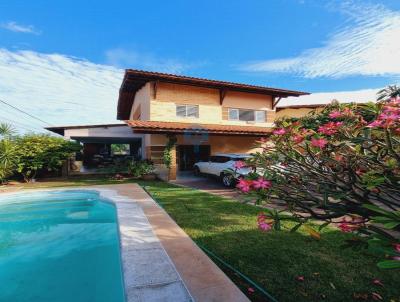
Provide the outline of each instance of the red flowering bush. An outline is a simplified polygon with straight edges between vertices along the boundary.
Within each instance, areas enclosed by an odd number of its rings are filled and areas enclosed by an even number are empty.
[[[307,223],[309,219],[323,220],[320,229],[329,225],[337,226],[341,231],[356,233],[354,239],[348,241],[347,245],[357,248],[367,248],[381,252],[388,258],[377,265],[387,268],[400,268],[399,240],[396,234],[400,228],[400,98],[393,98],[388,101],[375,104],[341,104],[333,103],[320,112],[313,112],[301,119],[284,119],[277,122],[277,126],[263,148],[263,152],[258,153],[247,163],[263,171],[263,176],[256,178],[252,176],[239,182],[238,188],[244,192],[256,196],[257,202],[284,202],[287,211],[292,212],[291,219],[297,221],[296,230]],[[259,228],[268,232],[282,217],[275,210],[275,214],[261,215],[258,220]],[[272,218],[274,222],[266,220]]]

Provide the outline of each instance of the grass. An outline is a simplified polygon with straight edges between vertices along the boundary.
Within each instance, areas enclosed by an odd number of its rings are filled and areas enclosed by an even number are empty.
[[[322,239],[317,241],[304,232],[292,233],[285,231],[263,233],[257,229],[256,216],[260,209],[250,205],[243,204],[218,196],[192,189],[178,187],[162,182],[141,183],[162,205],[170,215],[194,241],[210,250],[231,265],[252,279],[268,291],[279,301],[355,301],[354,294],[368,294],[370,300],[372,292],[379,293],[385,301],[400,301],[400,275],[398,271],[379,270],[376,266],[376,258],[366,252],[355,252],[341,247],[342,243],[350,236],[330,227],[322,233]],[[228,274],[253,301],[268,301],[258,293],[248,294],[247,289],[248,285],[227,269]],[[385,287],[371,284],[374,278],[381,280]],[[297,276],[304,276],[304,281],[298,281]],[[285,227],[291,227],[290,223]]]
[[[263,233],[256,228],[256,215],[260,212],[259,208],[197,190],[178,187],[162,182],[154,182],[137,181],[133,179],[115,180],[105,177],[91,177],[44,181],[26,184],[20,183],[10,186],[0,186],[0,192],[10,189],[52,188],[61,187],[117,184],[137,182],[146,188],[162,205],[171,216],[195,242],[203,246],[249,277],[268,291],[279,301],[355,301],[353,294],[368,294],[371,299],[371,292],[379,293],[385,301],[400,302],[400,275],[398,271],[379,270],[375,264],[377,259],[371,255],[341,248],[341,243],[350,236],[333,229],[325,229],[319,242],[303,232],[292,233],[285,231]],[[221,267],[252,301],[268,301],[258,292],[249,295],[247,288],[251,286],[225,267]],[[371,282],[375,277],[383,282],[384,287],[375,286]],[[303,282],[297,280],[297,276],[304,276]]]

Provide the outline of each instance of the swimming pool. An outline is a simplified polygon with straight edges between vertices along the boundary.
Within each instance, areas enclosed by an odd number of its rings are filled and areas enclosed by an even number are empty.
[[[115,206],[99,195],[98,191],[82,190],[63,190],[61,191],[47,191],[0,196],[0,301],[16,301],[65,302],[69,301],[82,302],[94,301],[99,302],[113,301],[117,302],[124,301],[124,295],[123,276],[121,266],[119,237]]]

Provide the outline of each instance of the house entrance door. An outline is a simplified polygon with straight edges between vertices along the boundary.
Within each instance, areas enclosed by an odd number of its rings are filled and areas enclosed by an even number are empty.
[[[177,156],[179,168],[180,171],[192,170],[195,162],[202,161],[208,161],[210,154],[210,145],[178,145],[177,148],[178,153]]]

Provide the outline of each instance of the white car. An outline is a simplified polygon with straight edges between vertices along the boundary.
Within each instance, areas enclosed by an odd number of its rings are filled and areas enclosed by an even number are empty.
[[[203,174],[207,174],[219,177],[222,181],[225,186],[230,187],[236,183],[237,179],[250,173],[252,169],[248,167],[244,167],[239,169],[235,169],[235,163],[239,161],[244,161],[252,156],[248,154],[227,154],[219,153],[221,154],[216,154],[210,157],[209,161],[198,162],[194,164],[194,172],[196,175]]]

